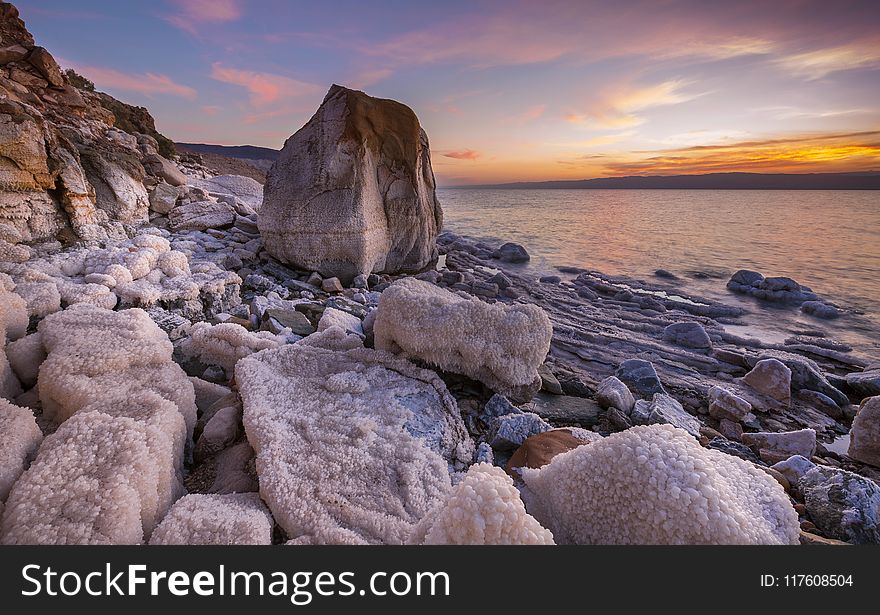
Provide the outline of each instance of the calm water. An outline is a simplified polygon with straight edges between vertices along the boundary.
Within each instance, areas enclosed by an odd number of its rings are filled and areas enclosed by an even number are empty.
[[[522,243],[534,258],[528,267],[537,274],[561,265],[588,267],[613,275],[626,275],[651,280],[653,271],[661,267],[678,275],[685,290],[742,305],[753,313],[744,321],[769,342],[805,328],[823,328],[833,337],[880,357],[880,191],[703,191],[673,190],[503,190],[441,189],[438,195],[445,211],[445,229],[467,235]],[[832,323],[801,315],[796,308],[773,308],[728,292],[724,287],[732,272],[742,268],[792,277],[832,302],[854,312]]]

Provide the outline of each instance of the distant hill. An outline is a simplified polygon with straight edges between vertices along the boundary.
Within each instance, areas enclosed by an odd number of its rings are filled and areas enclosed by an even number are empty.
[[[177,148],[183,151],[205,154],[213,154],[232,158],[256,160],[277,160],[280,152],[281,151],[269,148],[249,145],[237,146],[226,146],[209,144],[193,143],[176,143]]]
[[[773,174],[731,172],[694,175],[656,176],[633,176],[576,180],[564,180],[537,182],[522,182],[486,185],[458,186],[472,188],[491,189],[701,189],[726,190],[880,190],[880,172],[874,171],[849,173]]]

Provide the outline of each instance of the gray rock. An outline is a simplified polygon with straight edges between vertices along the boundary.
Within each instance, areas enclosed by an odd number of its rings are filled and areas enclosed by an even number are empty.
[[[489,279],[489,282],[494,283],[499,289],[503,290],[509,288],[512,284],[509,278],[503,273],[499,272]]]
[[[558,284],[561,280],[560,276],[553,275],[543,276],[539,278],[540,283],[553,284]]]
[[[798,487],[803,494],[807,513],[815,525],[827,536],[857,544],[880,544],[880,487],[868,478],[841,469],[824,466],[817,466],[806,473],[798,483]]]
[[[635,404],[635,400],[629,388],[620,380],[617,377],[609,376],[600,383],[596,391],[595,398],[598,403],[604,408],[616,408],[620,410],[625,414],[629,414]]]
[[[499,394],[495,394],[485,404],[481,418],[488,423],[493,419],[504,415],[522,413],[521,409],[515,406],[505,397]]]
[[[744,433],[742,437],[742,443],[757,450],[760,457],[770,463],[775,463],[795,455],[800,455],[808,459],[812,458],[816,452],[816,431],[811,428],[787,432],[768,432]]]
[[[775,470],[781,473],[788,480],[791,485],[796,486],[800,479],[804,475],[817,465],[801,455],[796,455],[770,466]]]
[[[819,318],[826,319],[837,319],[840,315],[840,311],[835,306],[819,301],[807,301],[800,305],[801,311]]]
[[[709,414],[715,418],[720,419],[727,419],[738,423],[750,413],[752,408],[751,404],[747,401],[727,390],[719,386],[713,386],[709,392]]]
[[[862,398],[871,397],[880,395],[880,369],[873,369],[860,372],[854,372],[846,375],[846,383],[854,392]]]
[[[521,263],[529,261],[530,257],[524,247],[518,244],[509,242],[502,245],[494,254],[495,258],[507,263]]]
[[[698,420],[687,412],[677,400],[666,394],[659,393],[654,395],[653,399],[649,407],[648,424],[670,424],[686,431],[695,437],[699,437],[700,433],[700,424]]]
[[[321,285],[321,289],[326,292],[342,292],[344,289],[338,277],[330,277],[322,280]]]
[[[555,395],[563,395],[563,390],[558,380],[549,368],[544,363],[537,369],[542,382],[541,389],[542,390]]]
[[[619,430],[624,430],[633,426],[632,422],[628,416],[622,411],[614,407],[610,407],[606,415],[606,417],[612,426]]]
[[[555,426],[577,426],[589,429],[597,423],[602,412],[601,408],[595,401],[586,398],[555,395],[540,394],[533,399],[531,406],[532,411]]]
[[[289,328],[294,334],[298,335],[307,336],[316,331],[315,327],[303,313],[294,309],[270,307],[265,312],[266,316],[277,321],[283,327]]]
[[[162,214],[168,214],[174,207],[180,194],[180,189],[167,183],[158,183],[155,187],[149,198],[150,205],[150,209],[155,212]]]
[[[667,270],[663,269],[658,269],[653,273],[657,277],[667,279],[677,279],[677,276]]]
[[[824,394],[816,391],[803,389],[798,392],[798,398],[821,411],[833,419],[838,420],[844,418],[844,412],[831,398]]]
[[[743,377],[743,381],[756,391],[779,401],[789,403],[791,395],[791,370],[780,361],[774,358],[760,360],[751,371]]]
[[[633,393],[643,398],[650,398],[657,393],[666,393],[652,364],[648,361],[640,359],[630,359],[623,362],[618,369],[616,373],[617,378],[623,382]]]
[[[708,448],[720,451],[726,454],[732,455],[757,464],[763,464],[758,457],[750,448],[742,444],[724,439],[719,437],[715,437],[707,444]]]
[[[769,358],[773,358],[780,361],[791,370],[791,388],[793,392],[802,389],[808,389],[823,393],[839,405],[843,406],[849,403],[849,399],[844,393],[834,386],[822,372],[817,364],[812,360],[802,356],[781,351],[765,351],[757,359],[762,360]],[[754,362],[754,357],[748,357],[749,362]]]
[[[674,344],[688,348],[699,349],[712,349],[712,342],[702,325],[696,322],[683,322],[672,324],[666,327],[663,332],[663,339]]]
[[[880,468],[880,396],[867,399],[862,404],[852,424],[848,456],[853,459]]]
[[[630,420],[633,425],[647,425],[649,422],[651,411],[651,402],[641,399],[636,401],[629,415]]]
[[[507,414],[494,419],[490,426],[486,440],[493,449],[506,450],[513,450],[520,446],[530,436],[550,430],[552,427],[536,414],[525,412],[516,414]]]
[[[346,281],[363,272],[415,273],[437,261],[436,239],[442,223],[442,210],[436,197],[428,139],[413,110],[398,102],[373,97],[334,84],[309,122],[288,139],[267,177],[258,223],[266,250],[280,261]]]

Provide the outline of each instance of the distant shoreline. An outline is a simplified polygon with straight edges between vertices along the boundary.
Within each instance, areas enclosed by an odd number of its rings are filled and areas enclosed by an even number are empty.
[[[859,173],[766,174],[754,173],[718,173],[698,175],[654,176],[633,176],[576,180],[558,180],[535,182],[514,182],[508,183],[441,186],[445,189],[649,189],[690,190],[880,190],[880,172],[868,171]]]

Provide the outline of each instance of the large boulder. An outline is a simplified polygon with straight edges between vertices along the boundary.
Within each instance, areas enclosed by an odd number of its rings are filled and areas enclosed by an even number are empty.
[[[413,111],[399,102],[371,97],[361,92],[334,85],[311,120],[288,140],[268,175],[258,224],[266,249],[280,261],[348,281],[358,274],[374,272],[416,272],[430,265],[437,259],[436,237],[442,224],[442,213],[436,194],[427,136]]]
[[[850,445],[848,451],[848,456],[864,463],[880,467],[880,395],[864,401],[852,424]]]

